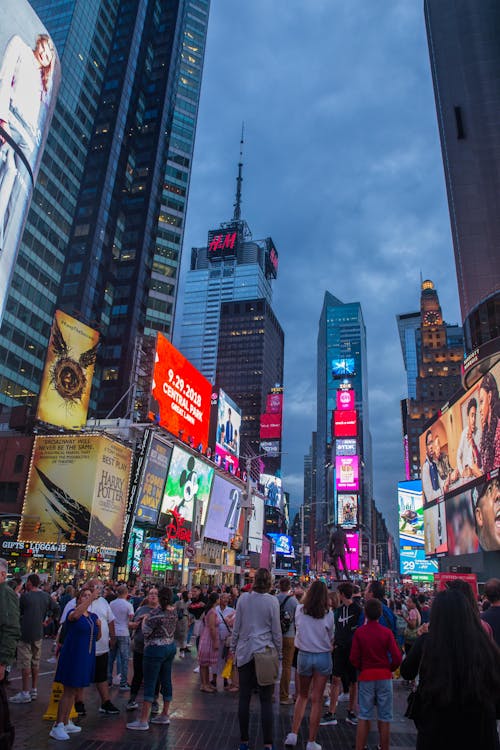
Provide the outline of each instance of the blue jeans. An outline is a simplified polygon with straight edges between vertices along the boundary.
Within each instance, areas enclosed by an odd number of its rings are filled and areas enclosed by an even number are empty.
[[[144,651],[143,662],[144,684],[144,701],[151,702],[155,699],[155,692],[156,684],[159,678],[160,684],[160,688],[164,701],[172,701],[172,682],[171,677],[173,660],[176,653],[176,645],[173,643],[165,646],[146,646]]]
[[[121,674],[120,686],[127,686],[128,667],[130,648],[130,636],[117,636],[115,646],[110,649],[108,667],[108,682],[112,682],[113,667],[116,658],[117,666],[117,674]]]
[[[385,680],[363,681],[358,682],[358,697],[359,707],[358,718],[364,720],[368,720],[374,719],[375,705],[377,709],[377,717],[378,721],[387,722],[391,722],[393,718],[393,690],[392,679]]]

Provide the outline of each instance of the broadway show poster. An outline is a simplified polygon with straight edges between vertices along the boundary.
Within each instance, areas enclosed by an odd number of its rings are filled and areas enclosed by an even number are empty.
[[[90,394],[99,338],[99,333],[58,309],[54,316],[40,392],[36,418],[41,421],[68,429],[80,430],[86,423]]]
[[[91,544],[118,550],[121,545],[132,455],[129,449],[101,435],[61,435],[57,436],[40,436],[35,439],[26,492],[18,540],[81,545]]]
[[[175,509],[186,522],[192,522],[195,502],[202,503],[201,524],[204,525],[206,517],[211,488],[214,475],[214,468],[177,446],[174,446],[167,477],[161,511],[162,516]],[[159,519],[161,524],[163,519]]]
[[[155,526],[157,521],[163,494],[172,448],[156,435],[151,434],[147,448],[137,494],[137,501],[136,520],[141,523],[145,523]]]

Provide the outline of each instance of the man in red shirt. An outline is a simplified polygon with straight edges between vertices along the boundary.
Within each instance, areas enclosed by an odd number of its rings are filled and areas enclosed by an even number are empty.
[[[356,750],[361,750],[365,747],[370,727],[370,722],[374,717],[374,709],[376,705],[381,750],[389,750],[390,724],[392,720],[393,699],[392,686],[392,673],[401,664],[401,654],[391,630],[379,624],[378,620],[382,614],[382,603],[377,599],[371,599],[366,602],[365,609],[366,623],[355,630],[350,656],[351,662],[358,671],[358,695],[359,709],[356,742]]]

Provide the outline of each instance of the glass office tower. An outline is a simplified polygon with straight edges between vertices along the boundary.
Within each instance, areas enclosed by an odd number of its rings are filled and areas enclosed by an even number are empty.
[[[139,374],[151,359],[151,343],[157,331],[171,336],[195,134],[209,11],[209,0],[78,0],[72,3],[36,1],[36,9],[55,37],[66,24],[67,34],[61,45],[64,93],[58,105],[59,121],[53,150],[47,150],[43,167],[49,184],[55,182],[53,172],[70,183],[69,196],[63,185],[52,186],[47,199],[31,211],[43,212],[43,221],[37,216],[29,217],[25,243],[30,243],[30,231],[38,241],[38,266],[29,272],[48,275],[51,283],[49,295],[39,283],[32,298],[37,314],[40,307],[39,342],[24,384],[28,347],[12,362],[9,374],[10,391],[4,379],[0,391],[3,403],[12,403],[30,396],[36,397],[52,315],[56,306],[101,332],[101,344],[91,400],[91,416],[130,416],[140,420],[147,410],[146,396],[137,385]],[[21,313],[12,321],[11,340],[27,327]],[[47,267],[47,246],[54,250]]]

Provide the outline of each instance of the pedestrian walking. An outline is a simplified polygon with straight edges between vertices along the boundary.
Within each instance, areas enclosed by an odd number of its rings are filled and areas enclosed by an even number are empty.
[[[189,617],[188,607],[189,605],[188,591],[184,590],[181,593],[180,598],[174,603],[177,610],[178,619],[176,635],[177,642],[179,646],[179,655],[182,659],[189,650],[187,645]]]
[[[10,750],[13,746],[15,733],[14,727],[11,722],[5,688],[6,668],[11,665],[15,657],[16,647],[20,637],[20,626],[19,599],[15,592],[6,582],[8,570],[7,562],[0,558],[0,739],[0,747]]]
[[[235,610],[228,605],[229,597],[229,593],[221,593],[219,603],[215,609],[217,615],[219,643],[217,673],[213,675],[211,684],[217,687],[216,678],[223,672],[230,650],[230,644],[234,622],[235,614]],[[223,685],[225,690],[231,690],[228,679],[229,678],[223,677]]]
[[[290,581],[287,577],[280,579],[279,584],[280,591],[277,596],[280,607],[280,618],[283,640],[283,647],[282,670],[280,681],[280,690],[279,692],[280,704],[285,705],[293,705],[294,701],[290,694],[291,671],[295,648],[295,612],[298,605],[298,602],[291,590]]]
[[[114,646],[110,649],[108,669],[108,683],[111,687],[113,676],[113,667],[116,659],[117,667],[117,675],[120,674],[120,691],[127,691],[131,688],[128,682],[128,671],[130,651],[130,636],[129,625],[134,616],[134,609],[132,605],[128,600],[128,589],[126,585],[122,583],[117,590],[117,598],[112,601],[109,605],[114,616],[115,620],[115,627],[116,641]]]
[[[332,672],[332,650],[334,635],[334,615],[329,607],[327,586],[321,581],[316,580],[311,585],[297,608],[295,616],[296,635],[295,644],[298,649],[297,668],[300,678],[300,691],[295,704],[291,732],[286,736],[285,745],[296,746],[299,728],[303,718],[310,694],[311,704],[307,750],[321,750],[321,746],[316,741],[321,715],[324,691],[328,678]]]
[[[209,693],[217,692],[217,687],[210,683],[210,673],[216,672],[219,658],[219,644],[218,617],[215,609],[219,602],[219,593],[213,592],[209,595],[207,605],[201,619],[201,629],[198,650],[198,658],[200,669],[201,691]]]

